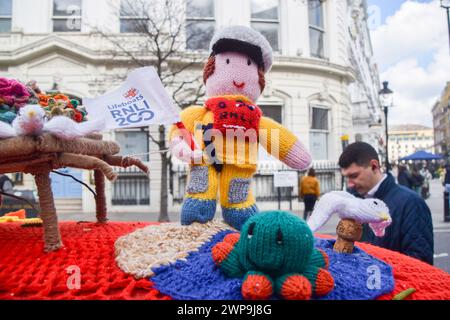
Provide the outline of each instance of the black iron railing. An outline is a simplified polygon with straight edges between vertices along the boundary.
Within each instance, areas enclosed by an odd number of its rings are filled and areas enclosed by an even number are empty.
[[[278,190],[274,187],[273,178],[274,180],[273,170],[266,170],[259,170],[254,176],[252,183],[252,189],[255,195],[256,201],[278,201]],[[339,169],[335,163],[326,162],[324,163],[319,163],[314,165],[317,177],[319,180],[322,194],[331,191],[340,189],[341,177]],[[180,167],[171,172],[171,191],[174,203],[181,203],[185,192],[187,181],[187,172],[186,168]],[[285,201],[298,198],[298,186],[293,188],[292,192],[290,192],[289,188],[280,188],[281,198],[280,200]],[[299,181],[305,173],[303,172],[299,172]]]

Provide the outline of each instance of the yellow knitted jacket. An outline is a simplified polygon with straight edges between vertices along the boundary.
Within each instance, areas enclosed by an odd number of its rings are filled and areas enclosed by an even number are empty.
[[[317,178],[315,177],[309,176],[305,176],[301,179],[299,188],[300,192],[300,196],[303,198],[306,195],[316,195],[318,198],[320,195],[320,184]]]
[[[263,116],[260,120],[258,133],[259,143],[272,155],[282,161],[284,160],[288,153],[297,140],[297,137],[286,128],[272,119]],[[215,139],[214,143],[216,148],[216,156],[222,163],[231,164],[240,164],[246,166],[256,166],[258,152],[258,141],[254,142],[244,142],[244,146],[240,143],[236,143],[235,139],[224,139],[221,145]],[[191,106],[184,109],[180,114],[181,120],[189,132],[193,134],[196,141],[204,151],[203,132],[200,127],[213,122],[213,113],[203,106]],[[175,137],[181,135],[178,128],[175,125],[170,128],[169,139],[171,140]],[[245,96],[226,96],[230,98],[240,99],[245,102],[252,103]],[[233,152],[225,152],[228,148],[233,150]]]

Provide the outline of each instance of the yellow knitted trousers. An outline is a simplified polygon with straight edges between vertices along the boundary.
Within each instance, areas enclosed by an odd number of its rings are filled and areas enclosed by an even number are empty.
[[[251,179],[256,170],[256,165],[238,165],[224,164],[221,172],[219,174],[212,165],[200,165],[191,167],[190,175],[183,205],[181,218],[182,224],[189,224],[196,221],[203,223],[210,220],[214,217],[216,201],[219,193],[222,211],[225,221],[239,230],[242,225],[249,217],[257,212],[255,203],[255,199],[251,190]]]

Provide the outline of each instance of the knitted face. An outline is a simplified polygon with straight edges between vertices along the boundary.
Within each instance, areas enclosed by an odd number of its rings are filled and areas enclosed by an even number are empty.
[[[258,67],[256,63],[245,55],[237,52],[225,52],[215,55],[215,66],[214,73],[207,78],[205,83],[206,87],[206,95],[209,97],[224,95],[244,95],[253,102],[257,100],[261,93],[261,88],[259,82]]]
[[[247,221],[243,227],[238,245],[239,255],[239,259],[241,263],[246,269],[251,270],[263,271],[269,274],[273,273],[280,274],[292,272],[302,272],[308,263],[313,249],[314,240],[312,232],[303,220],[287,212],[281,211],[269,211],[254,216]]]

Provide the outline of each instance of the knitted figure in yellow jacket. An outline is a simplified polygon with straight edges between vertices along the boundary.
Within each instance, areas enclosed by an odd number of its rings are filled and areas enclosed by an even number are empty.
[[[207,100],[203,106],[192,106],[182,110],[181,119],[186,129],[194,136],[198,150],[192,151],[183,137],[186,133],[174,126],[170,131],[171,151],[176,157],[191,164],[188,184],[181,214],[181,223],[187,225],[197,221],[203,223],[213,219],[216,209],[216,200],[219,193],[224,221],[239,230],[249,217],[258,212],[253,194],[250,189],[251,179],[257,168],[258,143],[262,145],[268,152],[292,168],[302,170],[309,166],[311,157],[297,137],[279,123],[262,115],[261,109],[254,103],[263,91],[265,84],[264,74],[272,67],[272,50],[268,42],[261,34],[250,28],[239,26],[231,26],[224,29],[213,37],[211,44],[211,54],[204,68],[203,77],[206,87]]]

